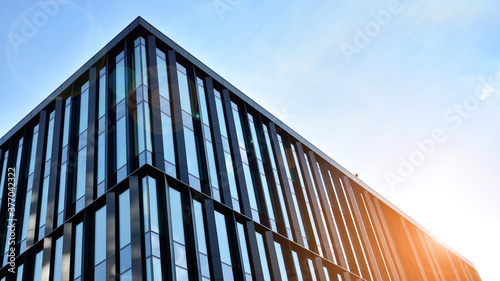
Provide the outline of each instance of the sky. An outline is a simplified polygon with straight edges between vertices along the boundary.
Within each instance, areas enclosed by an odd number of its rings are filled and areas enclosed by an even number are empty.
[[[256,1],[242,0],[134,1],[46,0],[42,1],[6,1],[0,13],[0,75],[2,84],[0,110],[0,136],[9,130],[134,19],[141,16],[347,169],[459,253],[474,263],[484,281],[498,280],[498,254],[500,250],[500,161],[498,144],[500,139],[500,60],[498,28],[500,1],[479,1],[423,0],[403,1]]]

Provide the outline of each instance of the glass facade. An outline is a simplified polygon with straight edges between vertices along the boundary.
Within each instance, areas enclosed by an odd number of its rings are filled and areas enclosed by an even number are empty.
[[[419,269],[408,260],[420,259],[428,268],[456,268],[434,274],[448,280],[479,280],[468,262],[434,240],[378,195],[372,193],[365,185],[190,55],[153,33],[140,22],[105,49],[107,53],[90,61],[94,64],[67,81],[68,85],[17,125],[20,129],[0,139],[0,218],[0,233],[3,257],[0,280],[203,280],[359,280],[405,280]],[[415,257],[413,249],[425,249],[434,256],[421,255]],[[16,261],[16,274],[9,273],[10,263]],[[9,223],[16,221],[15,231]]]

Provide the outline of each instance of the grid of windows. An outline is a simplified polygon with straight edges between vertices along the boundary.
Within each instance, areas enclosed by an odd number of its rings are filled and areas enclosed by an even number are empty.
[[[17,133],[0,141],[0,217],[7,218],[7,194],[11,194],[8,168],[15,169],[15,217],[20,224],[14,234],[4,221],[0,225],[4,257],[0,280],[6,280],[10,252],[13,248],[17,259],[16,280],[130,280],[141,277],[147,280],[250,280],[313,280],[378,279],[372,267],[378,265],[390,280],[398,280],[411,275],[412,270],[403,259],[417,246],[432,252],[432,260],[422,255],[423,263],[437,270],[449,265],[464,279],[472,279],[473,268],[443,247],[438,247],[424,231],[412,226],[409,238],[413,249],[405,249],[406,244],[390,239],[402,230],[399,220],[384,220],[397,213],[374,196],[304,141],[289,141],[299,138],[284,126],[239,97],[226,82],[206,72],[206,68],[161,42],[153,40],[149,32],[141,29],[111,49],[108,57],[96,61],[92,71],[86,71],[44,109],[47,119],[36,115]],[[177,172],[188,171],[188,182],[179,182]],[[450,272],[439,272],[434,275],[454,279]],[[227,175],[219,175],[218,165],[225,165]],[[174,132],[173,120],[183,123],[178,130]],[[178,104],[172,101],[171,93],[179,94]],[[15,244],[11,245],[7,238],[15,234]],[[220,140],[214,133],[217,126],[220,130]]]

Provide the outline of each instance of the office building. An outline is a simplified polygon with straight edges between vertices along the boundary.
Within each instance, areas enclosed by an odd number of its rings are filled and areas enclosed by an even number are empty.
[[[1,259],[0,280],[75,280],[273,280],[481,280],[472,263],[438,241],[426,230],[373,190],[144,20],[138,17],[0,140],[0,241]]]

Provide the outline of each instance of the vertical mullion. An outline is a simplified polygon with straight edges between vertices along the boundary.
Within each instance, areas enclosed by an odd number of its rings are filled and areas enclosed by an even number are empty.
[[[253,271],[252,273],[255,278],[259,280],[263,278],[263,271],[262,266],[260,260],[259,250],[258,248],[256,236],[256,232],[253,221],[246,221],[245,226],[245,235],[247,238],[247,244],[248,254],[250,255],[250,259],[252,266]]]
[[[325,170],[320,165],[319,169],[315,164],[312,168],[317,178],[324,178],[323,182],[317,182],[324,188],[319,188],[319,195],[321,202],[323,206],[323,210],[329,210],[325,212],[326,214],[326,221],[330,229],[330,234],[332,238],[332,243],[335,248],[334,251],[336,255],[337,264],[347,269],[348,267],[346,260],[345,251],[344,249],[347,245],[342,244],[342,239],[339,235],[340,235],[341,231],[338,226],[338,222],[335,220],[333,206],[336,206],[331,199],[328,202],[327,196],[329,196],[327,193],[328,190],[332,190],[331,184],[329,180],[329,176]],[[316,161],[313,153],[311,152],[310,154],[312,161]]]
[[[42,268],[41,281],[48,281],[51,273],[51,260],[53,260],[53,253],[52,248],[54,244],[55,246],[55,239],[54,241],[52,237],[45,237],[43,243],[43,251],[42,264]]]
[[[30,248],[35,242],[37,230],[37,223],[40,215],[38,210],[38,206],[40,206],[41,200],[41,186],[43,178],[43,173],[42,169],[44,160],[43,160],[45,149],[45,135],[47,130],[48,120],[48,115],[46,110],[40,111],[39,120],[39,126],[37,138],[36,154],[35,159],[30,159],[30,165],[31,161],[35,161],[34,172],[33,184],[32,191],[30,212],[28,226],[28,232],[26,246],[26,250]],[[38,237],[38,241],[39,240],[44,237]],[[22,222],[23,224],[26,222]]]
[[[324,175],[328,174],[327,178],[331,179],[326,181],[327,183],[328,193],[330,193],[330,200],[334,206],[332,206],[335,218],[334,219],[337,224],[340,236],[342,241],[343,241],[342,246],[345,252],[346,256],[347,263],[345,269],[348,270],[354,274],[359,274],[359,271],[357,267],[356,259],[354,249],[350,248],[351,235],[347,231],[347,227],[344,221],[344,209],[341,203],[340,205],[341,199],[336,191],[339,184],[337,179],[335,170],[327,170]]]
[[[257,135],[255,137],[258,139],[252,140],[258,144],[254,145],[247,145],[248,159],[250,169],[254,175],[254,186],[253,190],[256,191],[255,197],[258,205],[260,205],[259,211],[260,213],[260,219],[261,223],[271,228],[272,228],[271,222],[269,221],[269,217],[268,209],[270,208],[274,210],[274,206],[267,206],[267,202],[265,199],[264,190],[264,185],[261,180],[261,171],[259,170],[259,166],[256,149],[258,149],[262,144],[259,133],[260,129],[258,131],[256,123],[261,121],[256,119],[255,114],[251,114],[252,118],[254,118],[252,125],[248,119],[248,115],[247,106],[243,106],[238,109],[242,112],[241,117],[244,124],[243,129],[246,135],[252,138],[250,126],[254,126],[255,131]],[[265,161],[261,158],[263,166]],[[272,201],[272,198],[269,198],[269,201]],[[266,172],[266,179],[268,174]],[[248,142],[248,137],[246,141]]]
[[[354,217],[353,210],[349,201],[347,201],[348,197],[346,190],[347,186],[341,182],[343,175],[339,171],[336,177],[339,182],[339,188],[336,189],[341,204],[344,211],[344,217],[350,231],[351,242],[353,245],[354,249],[357,259],[358,265],[360,269],[360,273],[364,279],[370,276],[369,270],[369,266],[365,258],[362,241],[359,240],[359,229],[356,225],[356,221]]]
[[[355,216],[354,224],[355,222],[359,233],[361,247],[364,247],[364,251],[366,259],[365,260],[370,268],[372,273],[372,278],[376,280],[382,280],[379,269],[379,265],[377,263],[373,249],[372,244],[370,243],[366,229],[366,223],[369,223],[363,221],[363,217],[361,215],[359,207],[348,177],[344,175],[345,188],[345,192],[347,197],[350,202],[351,209],[353,213],[353,220]]]
[[[197,76],[196,71],[194,64],[189,63],[190,67],[185,69],[187,69],[187,75],[191,81],[190,85],[192,88],[190,92],[191,96],[192,104],[194,109],[193,116],[200,116],[197,118],[193,118],[193,127],[196,135],[198,135],[198,139],[197,144],[199,148],[197,152],[199,161],[198,162],[200,177],[200,181],[203,183],[201,187],[201,191],[209,196],[211,193],[210,174],[208,168],[208,162],[206,150],[206,143],[203,128],[203,123],[201,119],[201,115],[200,111],[204,109],[200,109],[199,95],[205,94],[198,92]]]
[[[226,167],[224,151],[222,142],[222,138],[219,124],[218,119],[218,114],[225,114],[222,112],[217,112],[214,93],[213,82],[211,77],[208,77],[204,80],[207,93],[207,103],[209,110],[209,116],[211,123],[212,136],[213,136],[214,151],[217,169],[219,171],[218,176],[218,181],[220,186],[221,194],[221,200],[226,206],[232,207],[232,201]]]
[[[143,266],[142,251],[143,253],[142,244],[142,235],[141,227],[131,227],[131,234],[132,272],[133,280],[143,280]],[[136,225],[141,221],[141,208],[140,203],[141,193],[138,176],[129,176],[130,203],[130,214],[131,226]]]
[[[223,279],[221,260],[219,248],[219,244],[215,225],[216,225],[214,209],[213,200],[208,199],[203,202],[204,210],[204,216],[208,226],[213,226],[206,229],[206,233],[208,240],[208,244],[210,256],[209,263],[210,263],[211,275],[213,280],[222,281]]]
[[[73,235],[74,235],[73,222],[68,222],[63,224],[63,257],[71,257],[69,258],[63,258],[61,265],[62,270],[61,271],[61,281],[68,281],[73,280],[71,274],[72,272],[71,267],[73,255],[72,247],[74,238]]]
[[[289,187],[287,175],[285,170],[288,166],[288,163],[284,163],[279,156],[280,155],[286,152],[281,150],[278,142],[276,128],[274,123],[269,123],[269,128],[271,136],[271,144],[276,154],[275,156],[276,162],[278,166],[278,172],[282,184],[283,194],[285,202],[285,208],[287,208],[290,219],[291,226],[293,230],[296,242],[301,245],[305,245],[302,236],[301,232],[299,228],[299,224],[298,220],[297,213],[292,210],[296,209],[294,207],[292,196],[290,189],[294,187]]]
[[[187,156],[185,146],[185,140],[183,128],[182,113],[178,80],[176,64],[176,52],[173,50],[167,50],[167,65],[171,98],[172,112],[174,136],[176,145],[175,150],[176,148],[177,163],[176,163],[179,180],[188,184],[189,180],[187,162]]]
[[[378,219],[376,211],[374,207],[371,199],[371,195],[365,189],[364,196],[365,202],[367,206],[369,214],[372,218],[375,234],[379,239],[385,260],[386,260],[390,275],[392,280],[398,280],[399,278],[395,264],[394,259],[392,255],[385,235]]]
[[[249,199],[248,196],[248,188],[245,181],[245,176],[242,165],[243,165],[238,142],[237,135],[231,102],[229,90],[223,89],[221,97],[226,115],[226,122],[229,139],[232,155],[233,163],[233,167],[235,170],[236,179],[237,183],[237,187],[239,190],[239,198],[241,209],[241,213],[249,217],[252,217]]]
[[[316,199],[315,191],[313,190],[314,186],[312,181],[319,182],[319,179],[314,180],[314,174],[312,170],[314,165],[311,164],[315,162],[309,163],[310,170],[304,156],[304,151],[300,142],[296,142],[296,146],[298,157],[303,175],[304,183],[306,186],[307,195],[309,198],[311,209],[313,213],[314,221],[309,223],[311,227],[315,227],[319,236],[320,241],[316,241],[316,244],[320,244],[323,249],[323,253],[326,258],[330,260],[333,260],[332,250],[330,249],[328,240],[326,236],[327,234],[325,227],[321,227],[323,221],[321,212],[319,208],[318,203]],[[317,271],[323,272],[321,269]]]
[[[275,243],[273,236],[273,233],[270,231],[266,231],[261,235],[263,235],[263,239],[268,250],[267,257],[268,255],[270,275],[273,281],[279,281],[283,278],[281,278],[279,267],[280,268],[276,251],[274,243]]]
[[[375,249],[372,253],[375,255],[375,259],[380,265],[380,276],[382,280],[389,280],[391,279],[389,275],[387,263],[382,251],[379,240],[380,240],[376,235],[372,220],[366,206],[366,203],[361,192],[363,191],[358,191],[354,193],[355,201],[361,202],[359,208],[360,214],[365,223],[366,234],[367,234],[369,241],[369,245],[374,245]]]
[[[97,71],[95,67],[91,67],[89,70],[88,108],[87,145],[86,175],[85,198],[85,207],[89,206],[93,201],[96,196],[95,163],[95,145],[97,144],[96,137],[97,135],[96,131],[97,101],[97,85],[96,81],[98,77]]]
[[[157,198],[160,198],[159,205],[161,208],[163,215],[163,222],[160,222],[160,227],[164,229],[160,231],[160,245],[162,248],[161,254],[162,254],[161,260],[162,266],[162,274],[165,280],[174,280],[174,273],[175,271],[173,244],[171,240],[171,236],[172,230],[171,221],[169,218],[170,210],[169,187],[168,180],[164,177],[162,181],[157,181],[161,184],[158,189]],[[160,160],[163,161],[163,158]]]
[[[60,153],[61,138],[62,130],[56,130],[55,128],[62,128],[63,116],[64,100],[61,98],[57,98],[55,103],[54,131],[52,148],[51,146],[50,150],[51,156],[50,173],[49,177],[47,211],[47,217],[46,222],[45,233],[50,233],[55,227],[55,223],[57,223],[57,219],[53,219],[58,216],[57,215],[57,188],[59,180],[59,169],[60,163],[59,159]]]
[[[163,171],[165,170],[164,158],[163,141],[161,119],[161,114],[159,88],[157,63],[156,44],[156,37],[153,35],[148,35],[146,47],[147,49],[147,62],[149,75],[149,85],[151,109],[151,118],[153,146],[153,162],[155,167]]]
[[[373,198],[375,210],[376,210],[375,214],[380,219],[380,223],[384,232],[390,247],[389,249],[391,250],[393,259],[394,259],[396,266],[399,272],[400,276],[402,280],[406,280],[406,275],[404,270],[399,256],[400,256],[396,248],[395,241],[393,237],[392,233],[388,226],[385,215],[382,209],[381,208],[379,201],[377,198]]]
[[[117,197],[115,192],[107,192],[106,195],[106,242],[106,280],[116,280],[117,271],[120,271],[117,268],[117,257],[119,254],[117,251],[117,245],[118,241],[116,233],[119,226],[116,222],[118,218],[116,204]]]
[[[266,132],[264,129],[264,125],[260,114],[254,117],[254,121],[258,127],[257,134],[262,144],[263,156],[264,171],[268,180],[268,188],[270,189],[270,193],[272,197],[271,200],[274,204],[273,208],[276,216],[277,226],[278,232],[288,237],[287,230],[285,223],[285,214],[288,213],[287,210],[282,210],[282,207],[280,203],[280,199],[279,192],[276,188],[282,188],[276,184],[280,182],[280,179],[275,177],[273,168],[272,161],[276,158],[272,149],[272,147],[268,147],[267,140],[269,137],[268,131],[266,137]],[[293,239],[293,236],[288,238]]]

